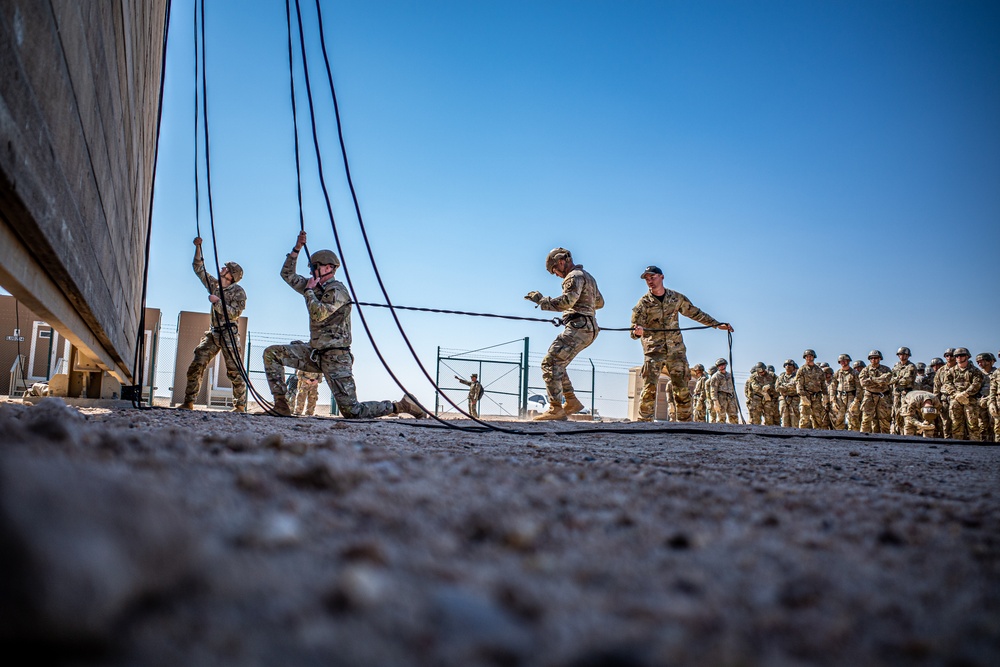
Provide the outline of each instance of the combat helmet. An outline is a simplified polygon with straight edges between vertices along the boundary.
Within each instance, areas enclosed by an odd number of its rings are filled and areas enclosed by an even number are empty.
[[[333,251],[326,249],[314,252],[310,258],[310,269],[318,265],[329,265],[333,266],[335,271],[342,265],[337,255]]]
[[[919,372],[920,371],[925,371],[926,369],[926,364],[923,362],[919,362],[915,365]]]
[[[876,349],[874,349],[869,352],[868,357],[870,359],[876,357],[879,359],[883,359],[883,357],[880,351]]]
[[[805,349],[803,353],[803,359],[807,356],[812,356],[815,360],[816,355],[815,351],[811,349]]]
[[[776,373],[775,372],[775,369],[773,365],[768,365],[767,368],[768,372],[772,374]]]
[[[693,370],[699,370],[703,372],[705,371],[705,366],[699,363],[692,367]]]
[[[953,356],[958,357],[963,355],[967,357],[971,356],[969,350],[964,347],[959,347],[954,350]]]
[[[766,365],[762,362],[757,362],[752,368],[751,370],[754,371],[766,370]]]
[[[953,357],[955,353],[955,348],[948,348],[944,351],[943,355],[946,359],[948,357]]]
[[[930,362],[930,366],[933,368],[935,366],[941,366],[945,365],[945,364],[944,360],[938,357],[934,357]]]
[[[988,352],[984,352],[976,355],[976,362],[982,361],[986,361],[987,360],[993,362],[997,360],[992,353]]]
[[[726,359],[722,358],[718,358],[715,362],[716,367],[722,366],[724,365],[728,366],[728,363]]]
[[[550,274],[554,274],[555,265],[558,260],[565,259],[572,261],[571,252],[564,248],[558,247],[553,249],[547,254],[546,261],[546,269]]]
[[[783,367],[794,366],[792,367],[797,367],[797,363],[792,359],[786,359],[783,364]]]
[[[224,264],[229,269],[229,273],[231,277],[233,283],[239,282],[243,276],[243,268],[237,263],[231,261]]]
[[[912,355],[911,354],[910,348],[909,348],[905,346],[901,346],[897,351],[897,355],[901,354],[905,354],[908,356]]]
[[[855,361],[852,364],[852,368],[857,369],[861,369],[865,368],[865,364],[863,360],[860,359]]]
[[[842,361],[847,361],[851,363],[852,359],[849,354],[843,353],[845,354],[840,354],[838,357],[838,363]]]

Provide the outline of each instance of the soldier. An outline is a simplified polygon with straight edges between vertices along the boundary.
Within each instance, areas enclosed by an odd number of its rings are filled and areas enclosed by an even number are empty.
[[[925,390],[933,392],[934,390],[934,383],[937,371],[946,364],[940,357],[935,357],[929,362],[927,371],[925,373],[924,385]]]
[[[405,395],[398,401],[358,401],[353,373],[351,322],[352,301],[346,287],[334,277],[341,261],[332,250],[321,250],[311,254],[310,263],[311,278],[306,278],[294,272],[299,252],[306,243],[306,232],[301,231],[291,252],[287,255],[281,270],[281,275],[291,288],[303,296],[309,316],[310,344],[295,341],[288,345],[273,345],[266,348],[263,354],[265,372],[274,400],[274,413],[290,417],[292,413],[286,398],[283,366],[323,374],[330,388],[341,415],[348,419],[381,417],[386,415],[407,413],[421,419],[427,415],[410,395]]]
[[[799,401],[795,381],[796,372],[798,367],[795,361],[788,358],[784,363],[784,372],[776,379],[776,387],[779,397],[781,420],[781,425],[787,427],[797,427],[800,419]]]
[[[246,292],[237,284],[244,274],[242,268],[236,262],[228,262],[220,270],[219,280],[207,273],[202,253],[202,239],[198,237],[193,240],[196,248],[193,263],[194,272],[208,291],[211,304],[210,328],[195,349],[193,359],[188,369],[184,400],[179,408],[194,409],[194,401],[200,389],[206,367],[221,350],[233,392],[234,412],[246,412],[247,390],[240,368],[239,356],[241,347],[237,326],[237,322],[246,305]]]
[[[664,395],[667,412],[668,421],[677,421],[676,414],[676,398],[671,379],[667,375],[664,385]]]
[[[988,399],[988,409],[993,420],[994,432],[994,442],[1000,442],[1000,368],[995,368],[989,377],[990,383],[990,391]]]
[[[768,413],[766,407],[769,402],[776,401],[776,395],[772,395],[774,391],[771,385],[771,379],[763,362],[758,362],[751,370],[751,374],[745,384],[745,394],[749,415],[749,423],[756,425],[773,425],[767,417]]]
[[[298,379],[296,397],[296,406],[294,412],[300,415],[304,415],[313,416],[318,398],[318,389],[319,385],[322,380],[322,373],[298,370],[295,375]],[[289,405],[291,408],[291,401]]]
[[[914,390],[907,393],[902,404],[900,412],[903,416],[903,434],[911,436],[918,435],[929,438],[939,437],[943,435],[940,416],[942,406],[938,398],[931,392],[924,390]]]
[[[644,364],[642,368],[643,386],[639,409],[639,421],[652,421],[658,378],[664,368],[674,384],[674,396],[677,407],[677,421],[691,421],[691,400],[687,387],[689,369],[684,342],[679,327],[679,313],[705,325],[732,332],[733,328],[728,324],[719,322],[693,305],[687,297],[664,287],[662,271],[656,266],[647,266],[641,275],[650,290],[639,299],[632,312],[631,323],[633,328],[630,335],[634,339],[641,339],[644,355]]]
[[[951,422],[950,397],[944,388],[948,381],[947,378],[950,373],[957,365],[954,355],[955,348],[947,348],[943,354],[945,365],[937,369],[934,378],[934,392],[941,402],[943,410],[942,419],[944,438],[952,438]]]
[[[891,433],[900,435],[903,431],[900,413],[902,400],[906,393],[913,390],[917,370],[915,364],[909,361],[911,355],[909,347],[902,346],[897,351],[897,356],[899,360],[892,368],[892,387],[893,397]]]
[[[796,372],[796,390],[800,400],[800,428],[829,429],[829,422],[823,404],[823,399],[827,389],[827,384],[825,373],[821,367],[815,364],[816,352],[811,349],[806,349],[802,355],[806,363]]]
[[[287,400],[290,406],[295,405],[298,387],[298,376],[296,371],[288,374],[286,381],[286,394]]]
[[[707,415],[706,403],[707,395],[707,383],[708,379],[705,373],[705,367],[701,364],[697,364],[691,368],[692,376],[695,382],[692,393],[693,401],[693,419],[697,422],[705,422]]]
[[[769,425],[776,426],[780,425],[779,396],[777,388],[777,375],[775,374],[773,364],[767,367],[769,393],[771,400],[765,402],[764,407],[764,413],[765,425]]]
[[[932,386],[930,387],[926,385],[927,378],[926,371],[926,364],[923,362],[917,362],[915,365],[916,369],[916,373],[913,386],[915,390],[930,391],[932,390]]]
[[[834,373],[831,385],[834,392],[834,406],[832,423],[835,430],[844,430],[848,428],[849,420],[848,416],[852,406],[858,398],[860,386],[857,372],[851,368],[851,357],[847,354],[842,354],[837,358],[840,368]]]
[[[478,374],[474,373],[470,375],[470,380],[465,380],[458,376],[454,376],[460,383],[469,387],[467,403],[469,414],[472,418],[479,418],[479,412],[478,408],[479,402],[484,392],[483,386],[478,380]]]
[[[727,373],[727,361],[720,357],[716,362],[717,371],[709,381],[709,391],[713,407],[718,415],[718,422],[722,424],[725,419],[731,424],[737,424],[737,406],[734,383],[731,375]]]
[[[861,404],[863,400],[863,388],[860,387],[860,379],[858,385],[858,393],[853,403],[849,406],[848,413],[848,421],[849,429],[853,431],[860,431],[861,417]],[[860,359],[852,362],[851,366],[856,375],[860,377],[860,373],[866,366],[865,362]]]
[[[955,349],[953,356],[956,361],[955,367],[947,371],[947,375],[941,389],[949,396],[949,409],[951,418],[952,438],[959,440],[982,441],[979,401],[977,397],[985,377],[982,372],[969,362],[970,354],[967,348],[961,347]]]
[[[575,264],[570,251],[560,247],[550,251],[546,258],[546,268],[549,273],[563,279],[561,296],[555,297],[545,297],[536,291],[529,292],[524,298],[533,302],[543,310],[562,312],[565,328],[555,339],[541,363],[542,376],[546,386],[549,404],[547,411],[535,417],[534,420],[566,420],[568,415],[579,412],[584,406],[577,398],[567,372],[567,367],[578,353],[593,343],[600,331],[596,321],[596,311],[604,306],[604,301],[595,279],[579,265]]]
[[[891,413],[891,398],[888,392],[891,384],[892,376],[892,370],[881,364],[882,356],[880,350],[872,350],[868,356],[870,364],[859,373],[859,381],[864,391],[864,396],[861,408],[862,412],[861,432],[876,433],[889,433]]]
[[[996,359],[991,352],[985,352],[977,355],[976,362],[983,371],[984,377],[978,396],[980,408],[980,415],[982,438],[983,442],[995,442],[996,422],[989,408],[989,398],[992,381],[992,376],[995,371],[994,364]]]
[[[823,396],[823,400],[824,412],[827,418],[826,429],[834,430],[834,426],[833,422],[835,409],[834,407],[835,401],[836,388],[833,382],[833,369],[827,363],[821,365],[823,369],[826,382],[826,390]]]
[[[720,415],[716,409],[715,404],[711,399],[710,382],[712,377],[718,372],[718,365],[712,365],[709,369],[709,371],[705,386],[706,394],[705,398],[706,404],[706,410],[710,423],[718,423],[720,419]]]

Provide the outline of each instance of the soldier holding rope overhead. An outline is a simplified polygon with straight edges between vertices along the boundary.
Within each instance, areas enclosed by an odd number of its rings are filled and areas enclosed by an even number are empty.
[[[242,268],[236,262],[227,262],[220,270],[220,278],[209,275],[205,268],[202,250],[202,238],[198,237],[193,240],[196,248],[193,263],[194,272],[209,292],[209,299],[212,304],[210,329],[195,349],[193,359],[188,369],[184,402],[178,407],[189,410],[194,409],[194,401],[198,394],[206,367],[221,350],[233,391],[234,412],[245,412],[247,399],[247,388],[240,371],[238,359],[240,345],[236,322],[246,306],[246,292],[237,284],[244,274]]]
[[[312,277],[308,278],[294,273],[299,251],[306,245],[306,231],[300,231],[293,251],[288,254],[281,270],[281,276],[295,291],[303,295],[309,315],[310,331],[310,343],[295,341],[287,345],[268,346],[263,353],[265,372],[274,400],[274,411],[283,416],[292,416],[292,411],[285,395],[284,366],[310,372],[321,372],[325,376],[341,414],[347,418],[373,418],[394,414],[408,413],[418,418],[426,417],[426,413],[406,394],[398,401],[358,401],[353,374],[351,319],[352,301],[345,285],[333,277],[340,266],[340,260],[332,250],[321,250],[312,254],[309,265]]]

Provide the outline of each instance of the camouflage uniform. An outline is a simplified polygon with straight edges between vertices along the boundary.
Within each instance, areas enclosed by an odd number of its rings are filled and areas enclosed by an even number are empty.
[[[876,360],[871,360],[870,364],[859,373],[859,381],[864,391],[864,395],[861,407],[862,413],[861,432],[876,433],[888,433],[890,428],[891,410],[889,391],[893,371]]]
[[[247,388],[240,371],[239,360],[241,345],[237,324],[239,318],[246,306],[246,292],[235,281],[220,292],[218,279],[206,271],[202,254],[198,250],[193,261],[194,272],[211,295],[220,296],[220,301],[211,305],[210,327],[194,350],[193,359],[187,371],[184,403],[193,403],[199,392],[206,367],[221,351],[232,387],[234,407],[245,410],[247,399]],[[234,265],[229,263],[230,271],[237,282],[242,276],[242,269],[236,275]]]
[[[950,402],[949,409],[951,420],[952,438],[957,440],[982,441],[979,401],[977,397],[985,377],[983,373],[969,361],[964,369],[957,365],[949,371],[945,383],[942,387],[943,391],[949,396]]]
[[[909,361],[905,362],[899,361],[892,367],[892,381],[893,403],[892,411],[893,421],[890,432],[897,434],[902,434],[903,430],[901,411],[903,397],[909,392],[913,390],[917,371],[915,364]]]
[[[995,368],[989,377],[990,385],[990,389],[988,399],[988,410],[993,420],[994,436],[994,442],[1000,442],[1000,368]]]
[[[679,327],[679,313],[704,325],[717,326],[721,323],[694,306],[686,296],[666,288],[662,299],[647,291],[632,310],[631,323],[633,327],[640,326],[645,330],[641,338],[645,360],[641,371],[644,383],[639,406],[640,419],[650,419],[654,411],[657,381],[664,367],[674,386],[677,422],[691,421],[691,398],[687,388],[690,374],[685,345]],[[633,330],[630,335],[634,339],[639,338]]]
[[[827,391],[827,382],[823,368],[815,364],[803,364],[796,373],[796,390],[800,400],[800,415],[799,428],[829,429],[829,420],[823,404],[823,398]]]
[[[555,297],[543,297],[537,302],[541,309],[563,313],[565,328],[552,343],[541,363],[542,376],[545,383],[550,406],[562,406],[565,398],[567,403],[576,396],[566,368],[578,353],[593,343],[600,331],[596,319],[596,310],[604,307],[604,301],[595,279],[579,264],[575,264],[562,281],[562,295]]]
[[[717,404],[718,422],[722,424],[724,420],[731,424],[737,424],[737,402],[732,375],[720,368],[709,381],[710,398],[714,408]]]
[[[796,371],[789,373],[786,365],[786,371],[779,375],[776,382],[776,387],[780,397],[779,401],[780,405],[781,421],[781,425],[785,427],[798,427],[800,416],[800,403],[796,387]]]
[[[996,372],[995,368],[990,374],[986,374],[983,370],[983,378],[981,386],[976,399],[980,407],[981,440],[984,442],[994,442],[995,422],[989,410],[989,397],[992,374]]]
[[[950,396],[944,389],[948,383],[948,379],[951,371],[958,366],[953,357],[946,352],[946,365],[938,369],[934,376],[934,392],[941,402],[943,407],[942,424],[945,438],[952,438],[950,406],[951,401]]]
[[[322,378],[322,373],[299,370],[296,373],[298,381],[296,395],[296,409],[293,411],[301,415],[313,415],[318,398],[318,388]]]
[[[769,393],[771,400],[765,402],[764,409],[764,413],[765,425],[780,425],[780,420],[779,401],[777,387],[777,375],[773,372],[772,367],[768,367],[768,385],[770,389]]]
[[[716,404],[711,399],[710,383],[712,378],[718,371],[717,367],[712,366],[705,382],[705,402],[707,415],[709,423],[719,423],[720,419],[720,414],[716,408]]]
[[[913,390],[906,394],[901,405],[900,414],[902,414],[903,430],[904,435],[912,436],[921,435],[928,438],[943,437],[941,418],[942,405],[939,399],[931,392],[924,390]],[[925,401],[932,401],[936,413],[926,415],[931,419],[926,419],[923,409]],[[926,427],[929,423],[933,428]]]
[[[477,379],[469,380],[465,380],[461,378],[457,378],[460,383],[469,387],[468,398],[468,409],[469,413],[472,418],[479,418],[478,404],[484,392],[483,386]]]
[[[290,344],[268,346],[263,353],[265,372],[271,392],[276,397],[284,397],[286,391],[283,367],[323,374],[332,392],[340,413],[346,418],[375,418],[395,413],[393,401],[358,401],[352,370],[354,358],[350,350],[352,341],[351,326],[352,301],[346,287],[340,282],[332,278],[312,289],[305,289],[308,279],[295,273],[295,269],[298,253],[288,253],[280,275],[297,292],[303,295],[309,315],[310,342],[294,341]]]
[[[834,416],[832,420],[835,430],[846,430],[851,422],[850,415],[853,406],[860,406],[858,399],[861,389],[858,374],[851,367],[846,368],[840,367],[834,373],[831,387],[834,392]],[[860,424],[856,426],[850,425],[851,430],[857,430]]]
[[[694,421],[699,422],[704,422],[707,420],[708,376],[704,373],[695,382],[694,389],[692,393],[693,417]]]
[[[749,423],[756,425],[773,425],[771,418],[773,412],[767,409],[769,404],[776,401],[775,391],[771,384],[771,378],[764,367],[763,375],[755,365],[745,385],[745,394],[749,415]]]

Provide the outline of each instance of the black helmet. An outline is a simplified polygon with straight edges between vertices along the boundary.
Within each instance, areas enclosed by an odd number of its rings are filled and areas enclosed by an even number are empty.
[[[815,359],[816,358],[816,354],[814,350],[810,349],[806,349],[803,353],[803,359],[807,356],[811,356]]]

